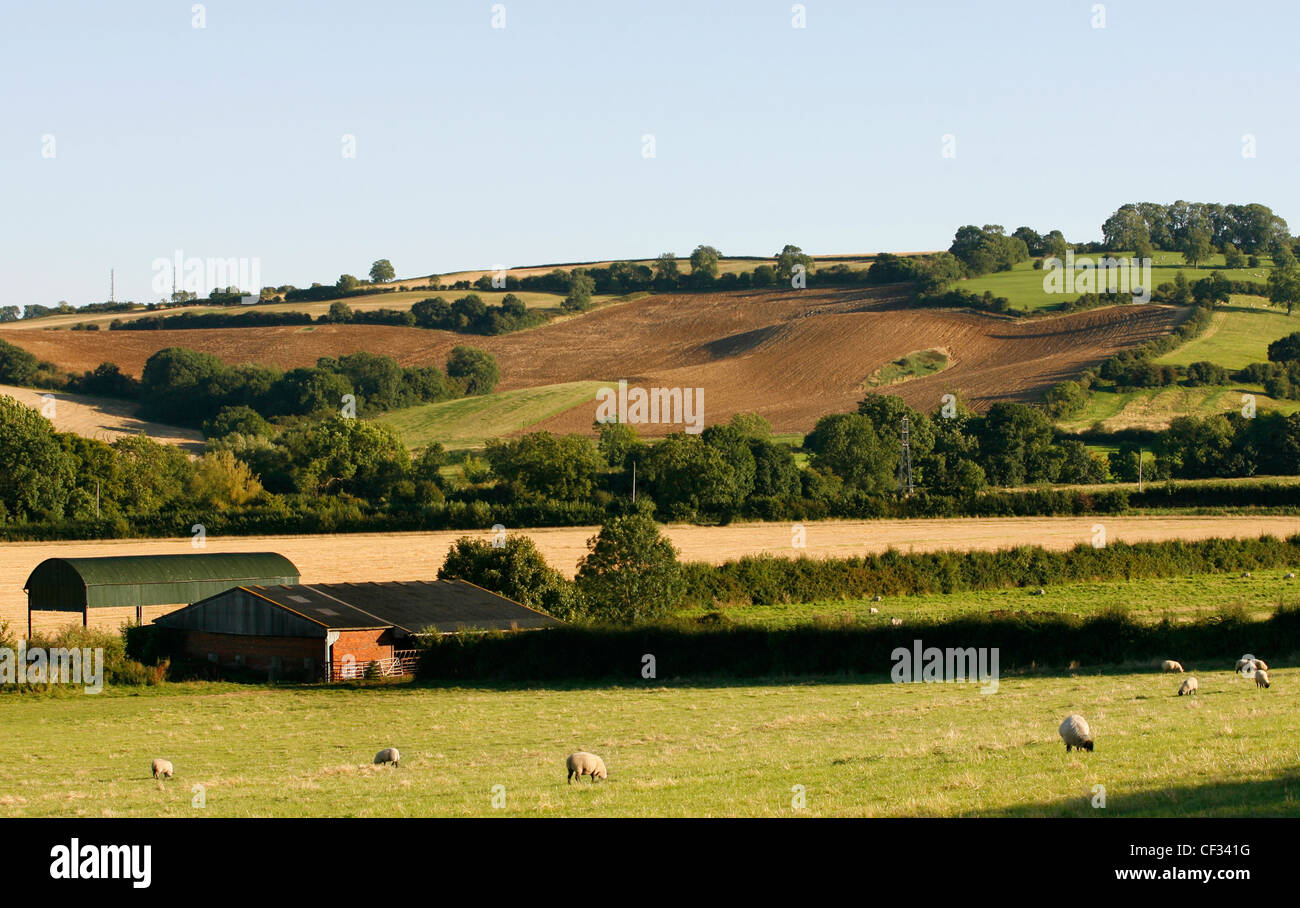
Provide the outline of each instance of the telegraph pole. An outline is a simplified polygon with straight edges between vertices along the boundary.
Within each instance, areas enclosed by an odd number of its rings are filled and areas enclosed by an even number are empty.
[[[899,484],[902,494],[909,496],[914,492],[910,446],[910,419],[904,415],[901,422],[901,444],[899,474]]]

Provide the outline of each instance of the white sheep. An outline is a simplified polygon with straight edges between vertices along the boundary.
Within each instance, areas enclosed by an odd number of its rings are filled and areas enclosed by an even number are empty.
[[[1258,688],[1271,688],[1271,683],[1267,671],[1262,669],[1257,669],[1254,675],[1255,681]]]
[[[569,755],[566,760],[569,784],[576,778],[580,780],[583,775],[590,775],[593,783],[598,779],[607,780],[607,771],[603,760],[598,756],[587,752],[579,751]]]
[[[1081,715],[1071,714],[1060,724],[1059,733],[1065,744],[1068,753],[1072,747],[1082,750],[1093,751],[1094,747],[1090,729],[1087,722]]]
[[[1177,693],[1178,696],[1188,695],[1192,695],[1197,693],[1199,689],[1199,683],[1195,677],[1189,677],[1183,681]]]
[[[389,747],[378,752],[375,756],[373,762],[375,764],[383,764],[392,763],[395,768],[399,765],[400,757],[399,750],[395,747]]]
[[[1039,588],[1038,590],[1030,592],[1030,595],[1040,596],[1045,594],[1045,589]]]
[[[877,602],[883,602],[883,595],[877,594],[872,601]]]
[[[1254,667],[1257,672],[1261,670],[1266,672],[1269,670],[1269,666],[1262,659],[1256,658],[1253,661]]]
[[[1284,579],[1291,580],[1295,579],[1296,575],[1294,572],[1289,572],[1284,575]]]
[[[875,607],[869,607],[869,614],[874,615],[879,613],[879,609]]]
[[[1251,579],[1252,574],[1248,571],[1241,573],[1240,577],[1243,579]]]
[[[902,626],[903,622],[901,618],[890,618],[891,626],[897,627]]]
[[[1174,660],[1164,660],[1161,665],[1161,671],[1182,673],[1184,670],[1183,666],[1178,662]]]
[[[161,776],[162,778],[169,779],[174,775],[174,768],[172,763],[168,760],[157,758],[152,761],[151,766],[153,776],[156,780]]]
[[[1255,657],[1251,654],[1245,654],[1236,661],[1234,671],[1239,673],[1249,669],[1246,674],[1253,674]]]

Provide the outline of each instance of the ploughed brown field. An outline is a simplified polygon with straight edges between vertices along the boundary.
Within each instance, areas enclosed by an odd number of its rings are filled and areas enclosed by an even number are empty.
[[[498,359],[502,391],[571,381],[627,379],[635,387],[702,388],[705,423],[725,422],[736,411],[758,411],[780,432],[805,432],[825,413],[851,410],[864,393],[864,381],[882,366],[913,351],[942,347],[952,355],[949,369],[889,388],[926,413],[938,407],[942,394],[956,390],[978,411],[1000,400],[1036,401],[1047,388],[1114,354],[1171,330],[1189,311],[1154,305],[1119,306],[1056,317],[1018,320],[959,310],[908,308],[899,288],[885,288],[658,295],[612,305],[521,333],[492,337],[389,326],[303,326],[201,330],[92,332],[5,330],[0,337],[66,369],[81,371],[108,360],[137,377],[151,353],[168,346],[184,346],[212,353],[231,363],[256,362],[288,367],[312,365],[319,357],[363,350],[390,355],[404,365],[443,364],[454,345],[465,344],[486,349]],[[595,415],[595,400],[532,427],[557,431],[589,431]],[[679,430],[680,423],[639,427],[650,436]]]
[[[1300,518],[1283,516],[1195,516],[1040,518],[975,518],[851,521],[814,521],[806,523],[806,549],[793,550],[791,523],[739,523],[723,527],[671,525],[664,529],[684,560],[718,563],[762,552],[779,556],[846,557],[882,552],[891,547],[900,551],[983,550],[1030,544],[1061,550],[1092,541],[1094,523],[1103,523],[1109,543],[1217,537],[1255,537],[1267,533],[1282,537],[1300,532]],[[312,536],[207,537],[206,552],[277,551],[297,564],[304,583],[433,579],[453,541],[464,534],[489,539],[489,532],[444,531],[403,533]],[[32,569],[45,558],[152,554],[195,553],[189,538],[176,539],[0,543],[0,621],[8,620],[13,630],[25,635],[27,626],[24,584]],[[571,577],[596,527],[522,529],[554,567]]]

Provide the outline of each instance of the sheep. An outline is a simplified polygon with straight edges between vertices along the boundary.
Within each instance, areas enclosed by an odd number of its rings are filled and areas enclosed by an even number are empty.
[[[1030,592],[1030,595],[1038,596],[1045,595],[1045,589],[1039,588],[1038,590]]]
[[[1172,660],[1164,660],[1161,665],[1161,671],[1182,673],[1184,670],[1183,666],[1179,662]]]
[[[388,747],[378,752],[375,756],[373,762],[375,764],[383,764],[392,763],[394,767],[399,767],[400,755],[398,748],[392,747]]]
[[[1267,670],[1257,669],[1254,676],[1257,688],[1270,688],[1271,686]]]
[[[903,622],[902,618],[890,618],[891,626],[897,627],[902,626]]]
[[[593,784],[597,778],[607,781],[607,772],[604,762],[599,756],[586,752],[578,751],[569,755],[566,760],[566,766],[568,774],[568,784],[576,778],[580,781],[583,775],[590,775]]]
[[[158,758],[152,761],[151,767],[153,778],[158,779],[160,776],[165,779],[170,779],[174,774],[174,768],[172,763],[167,760]]]
[[[1241,579],[1251,579],[1251,574],[1248,570],[1240,575]]]
[[[883,602],[883,595],[877,594],[872,601],[877,602]]]
[[[1296,575],[1294,572],[1289,572],[1284,575],[1284,579],[1291,580],[1295,579]]]
[[[1248,676],[1254,673],[1256,662],[1255,657],[1251,654],[1246,654],[1236,661],[1234,672],[1244,673]]]
[[[1198,680],[1194,677],[1189,677],[1183,681],[1177,693],[1178,696],[1189,695],[1193,695],[1197,693],[1199,689]]]
[[[875,607],[869,607],[869,614],[874,615],[879,613],[879,609]]]
[[[1061,724],[1058,732],[1065,743],[1066,751],[1070,751],[1072,746],[1080,750],[1093,751],[1094,745],[1088,724],[1082,716],[1075,714],[1071,714]]]
[[[1266,672],[1269,670],[1269,666],[1261,659],[1255,658],[1253,662],[1256,672],[1262,670]]]

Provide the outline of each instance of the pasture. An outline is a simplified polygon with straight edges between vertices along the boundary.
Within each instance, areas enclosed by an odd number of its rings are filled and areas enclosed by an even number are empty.
[[[1206,331],[1172,351],[1152,361],[1158,364],[1188,365],[1198,361],[1209,361],[1230,370],[1241,369],[1252,363],[1267,361],[1267,347],[1271,342],[1300,330],[1300,318],[1287,315],[1284,309],[1273,308],[1261,297],[1237,296],[1230,305],[1217,308]]]
[[[890,684],[884,672],[866,677],[693,684],[652,680],[625,686],[523,688],[404,685],[348,688],[243,686],[191,683],[90,695],[5,694],[3,708],[10,726],[24,731],[0,739],[0,816],[98,817],[725,816],[1300,816],[1300,786],[1293,743],[1300,734],[1299,669],[1274,667],[1271,691],[1234,674],[1229,664],[1190,666],[1202,685],[1198,697],[1175,697],[1180,678],[1147,668],[1001,677],[995,693],[970,683]],[[564,757],[578,748],[601,754],[610,770],[608,782],[565,784]],[[1097,746],[1093,753],[1065,752],[1056,727],[1072,711],[1088,718]],[[177,775],[168,782],[153,781],[147,767],[156,755],[172,760]],[[372,766],[373,754],[390,744],[402,750],[400,768]],[[1105,790],[1105,808],[1092,806],[1100,784]]]
[[[952,287],[980,294],[988,290],[995,296],[1007,297],[1012,308],[1034,311],[1055,309],[1078,297],[1080,293],[1049,293],[1044,289],[1043,280],[1048,271],[1034,269],[1032,260],[1014,265],[1009,271],[992,273],[955,282]],[[1265,255],[1257,268],[1226,269],[1223,254],[1214,254],[1209,261],[1196,269],[1182,261],[1181,253],[1157,251],[1153,257],[1152,270],[1152,289],[1163,283],[1174,281],[1177,272],[1182,271],[1190,283],[1217,271],[1229,280],[1266,283],[1272,260]],[[1106,254],[1093,254],[1086,256],[1095,263]],[[1115,257],[1128,257],[1132,253],[1108,253]],[[1081,253],[1075,261],[1085,257]]]
[[[45,412],[56,431],[72,433],[110,443],[124,436],[145,435],[160,443],[177,445],[194,454],[201,453],[204,447],[203,434],[194,430],[141,419],[138,415],[139,404],[120,399],[63,392],[51,392],[0,384],[0,395],[9,396],[39,412]],[[54,401],[53,411],[46,411],[45,394],[53,395]]]
[[[400,409],[382,414],[375,420],[395,429],[408,449],[420,449],[439,442],[449,452],[482,448],[488,439],[503,437],[524,430],[546,419],[593,399],[602,382],[586,381],[518,389]]]
[[[1184,387],[1180,385],[1123,391],[1094,390],[1090,392],[1087,405],[1080,413],[1057,422],[1067,432],[1083,431],[1100,422],[1105,431],[1115,431],[1127,428],[1165,429],[1174,417],[1189,415],[1203,417],[1219,413],[1240,412],[1245,402],[1244,394],[1253,395],[1257,411],[1272,410],[1287,414],[1300,410],[1300,401],[1271,398],[1261,386],[1247,383],[1233,383],[1221,386]]]

